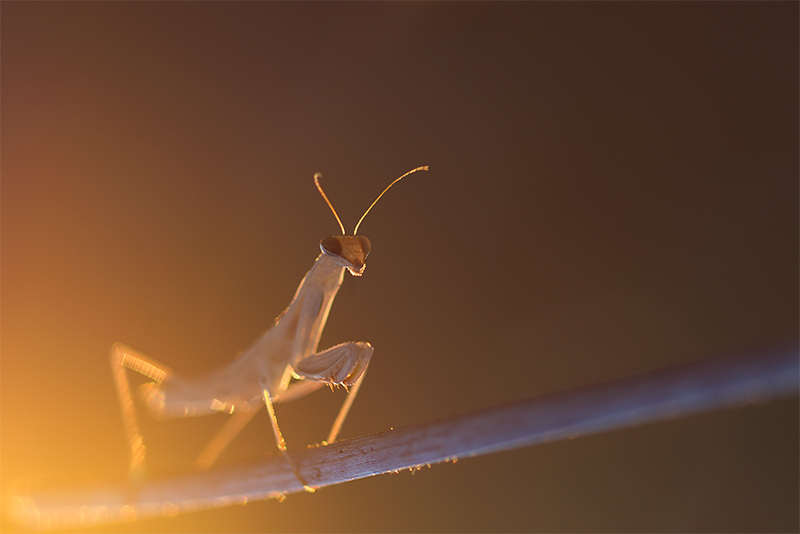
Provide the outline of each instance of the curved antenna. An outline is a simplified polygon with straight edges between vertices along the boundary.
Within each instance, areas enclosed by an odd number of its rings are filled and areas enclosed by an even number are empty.
[[[428,166],[421,166],[407,172],[389,184],[383,191],[375,200],[364,213],[356,225],[353,235],[356,235],[359,227],[361,223],[369,212],[383,195],[396,183],[402,179],[410,174],[414,173],[418,171],[428,171]]]
[[[322,188],[319,182],[319,178],[323,177],[321,173],[314,173],[314,182],[320,193],[335,217],[342,231],[342,235],[346,235],[346,231],[340,218]]]

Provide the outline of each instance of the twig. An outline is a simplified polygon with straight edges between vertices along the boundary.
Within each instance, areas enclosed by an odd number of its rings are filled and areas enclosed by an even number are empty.
[[[798,349],[793,347],[768,353],[714,359],[527,400],[418,425],[378,433],[292,453],[299,474],[310,486],[317,488],[375,475],[537,444],[683,417],[700,412],[755,403],[796,394],[800,388]],[[283,498],[284,494],[304,491],[284,457],[274,456],[256,463],[146,483],[139,487],[120,485],[79,489],[66,493],[41,493],[13,498],[12,509],[16,521],[30,528],[41,530],[68,528],[182,513],[270,498]]]

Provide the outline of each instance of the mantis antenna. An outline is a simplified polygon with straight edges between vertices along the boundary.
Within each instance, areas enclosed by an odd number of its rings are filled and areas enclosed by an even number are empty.
[[[361,223],[369,212],[375,205],[378,201],[392,186],[403,178],[409,175],[418,171],[427,171],[429,166],[421,166],[407,172],[389,184],[383,191],[375,200],[364,213],[359,220],[355,227],[353,235],[356,235],[359,227]],[[337,218],[338,221],[338,215]]]
[[[314,173],[314,180],[315,184],[319,191],[321,195],[326,202],[336,219],[342,231],[342,235],[346,235],[346,231],[340,218],[322,188],[319,182],[319,179],[322,175],[319,173]]]

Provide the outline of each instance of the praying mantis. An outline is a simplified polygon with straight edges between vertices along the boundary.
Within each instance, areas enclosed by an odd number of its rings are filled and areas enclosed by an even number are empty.
[[[134,371],[153,381],[138,387],[141,400],[152,416],[162,419],[201,416],[220,412],[232,415],[203,450],[194,463],[200,469],[207,470],[263,405],[267,408],[278,449],[287,458],[298,479],[303,482],[287,453],[287,448],[275,415],[274,404],[298,399],[326,385],[346,387],[348,393],[324,443],[334,442],[361,386],[374,349],[368,342],[346,342],[318,352],[318,344],[334,299],[343,282],[345,269],[358,278],[363,274],[371,247],[369,239],[357,234],[360,224],[382,196],[397,182],[412,173],[429,170],[426,165],[407,172],[389,184],[364,213],[356,225],[352,235],[348,235],[336,211],[319,183],[320,174],[314,174],[315,185],[337,220],[342,234],[323,238],[320,243],[321,253],[301,282],[290,304],[273,325],[227,365],[205,376],[195,379],[182,378],[167,366],[120,343],[114,344],[110,351],[110,363],[119,398],[125,430],[130,448],[130,471],[133,479],[140,478],[143,469],[146,450],[138,422],[127,371]]]

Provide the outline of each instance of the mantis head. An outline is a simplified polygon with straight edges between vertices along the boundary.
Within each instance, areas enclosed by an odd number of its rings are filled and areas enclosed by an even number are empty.
[[[320,173],[314,174],[314,181],[320,193],[333,213],[342,231],[342,235],[324,237],[320,243],[321,252],[330,257],[339,265],[346,268],[354,276],[361,276],[366,268],[366,259],[371,251],[371,244],[369,239],[364,236],[357,235],[359,226],[369,212],[383,195],[397,182],[408,175],[421,170],[428,170],[428,166],[422,166],[414,169],[404,174],[390,183],[368,208],[359,220],[352,235],[348,235],[337,213],[319,183]]]
[[[337,236],[328,236],[322,239],[320,243],[320,248],[323,253],[332,258],[339,265],[346,268],[354,276],[361,276],[366,268],[366,259],[371,250],[371,244],[368,238],[364,236],[358,236],[341,235]]]

